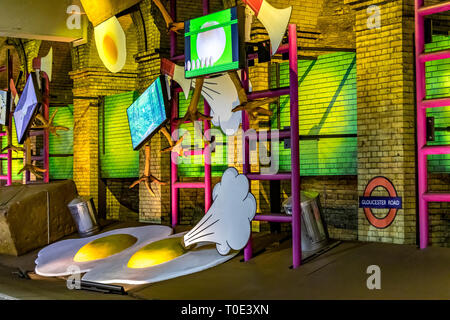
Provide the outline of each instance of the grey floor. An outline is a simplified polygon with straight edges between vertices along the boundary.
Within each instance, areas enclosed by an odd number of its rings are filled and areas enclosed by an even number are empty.
[[[357,242],[343,242],[334,248],[294,270],[289,268],[291,264],[291,254],[290,241],[285,241],[277,246],[275,236],[256,236],[255,243],[261,248],[268,248],[249,262],[241,262],[242,255],[214,268],[194,274],[154,284],[137,287],[128,287],[128,296],[110,295],[86,291],[68,290],[63,279],[36,278],[36,280],[25,280],[12,273],[19,267],[25,270],[33,270],[37,250],[21,257],[0,256],[0,299],[75,299],[199,299],[450,299],[450,248],[431,247],[425,250],[418,250],[416,246]],[[381,290],[368,290],[366,283],[368,278],[367,269],[371,265],[378,265],[381,271]]]

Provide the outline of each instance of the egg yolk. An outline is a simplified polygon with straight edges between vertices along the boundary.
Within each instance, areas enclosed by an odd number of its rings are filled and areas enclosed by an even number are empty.
[[[151,243],[137,251],[130,259],[128,263],[128,268],[137,269],[150,267],[167,262],[176,258],[182,255],[187,251],[184,247],[181,242],[181,238],[169,238],[158,241]]]
[[[108,61],[111,65],[115,65],[117,63],[118,57],[118,49],[116,44],[113,38],[110,34],[106,34],[103,39],[103,48],[105,56]]]
[[[76,262],[84,262],[96,260],[103,259],[118,253],[132,246],[137,242],[137,238],[131,235],[127,234],[117,234],[97,239],[85,245],[78,251],[73,260]]]

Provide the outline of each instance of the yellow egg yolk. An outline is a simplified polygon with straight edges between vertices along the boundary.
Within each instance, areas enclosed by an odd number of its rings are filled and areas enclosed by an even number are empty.
[[[186,253],[187,250],[184,247],[181,242],[181,238],[169,238],[158,241],[151,243],[137,251],[130,259],[128,263],[128,267],[135,269],[146,268],[150,267],[167,262],[176,258]]]
[[[96,260],[103,259],[118,253],[132,246],[137,242],[137,238],[131,235],[127,234],[117,234],[97,239],[85,245],[78,251],[73,260],[76,262],[84,262]]]

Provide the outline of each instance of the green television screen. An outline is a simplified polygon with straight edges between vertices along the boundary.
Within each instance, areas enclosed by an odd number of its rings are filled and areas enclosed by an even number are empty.
[[[244,20],[242,8],[233,7],[228,9],[194,19],[185,22],[185,77],[190,78],[202,76],[234,70],[239,69],[241,66],[243,45],[240,44]]]

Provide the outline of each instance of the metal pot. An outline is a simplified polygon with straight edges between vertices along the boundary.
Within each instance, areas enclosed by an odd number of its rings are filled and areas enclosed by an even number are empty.
[[[80,237],[86,237],[91,236],[95,234],[100,230],[96,218],[96,212],[92,197],[89,201],[79,197],[71,201],[68,205],[69,209],[71,213],[77,228]]]
[[[315,251],[320,249],[326,245],[328,241],[328,234],[321,215],[321,210],[318,192],[306,191],[301,191],[301,235],[302,251]],[[283,202],[283,208],[286,214],[292,214],[291,196],[288,199]]]

